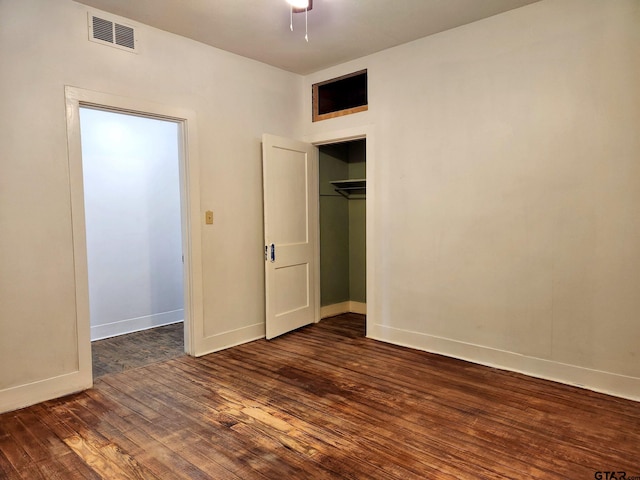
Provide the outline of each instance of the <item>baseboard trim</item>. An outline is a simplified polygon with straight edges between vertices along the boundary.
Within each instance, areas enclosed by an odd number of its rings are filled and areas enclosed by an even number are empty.
[[[632,377],[566,364],[478,345],[466,343],[454,340],[377,324],[371,329],[367,336],[372,339],[468,361],[474,363],[524,374],[534,377],[553,381],[636,401],[640,401],[640,378]]]
[[[365,315],[367,314],[367,305],[366,303],[351,301],[349,303],[349,312],[354,313]]]
[[[322,319],[338,315],[345,313],[356,313],[366,315],[366,303],[357,302],[353,301],[347,301],[320,307],[320,318]]]
[[[206,337],[198,344],[195,345],[195,356],[198,357],[215,352],[260,339],[265,338],[265,323],[258,323]]]
[[[63,375],[5,389],[0,391],[0,413],[16,410],[38,403],[88,389],[92,387],[92,380],[91,376],[82,375],[79,371],[75,371]]]
[[[320,311],[320,315],[321,319],[330,317],[349,312],[349,300],[344,302],[338,303],[325,306],[321,306]]]
[[[91,341],[99,340],[125,334],[131,333],[148,329],[180,322],[184,321],[184,309],[177,310],[123,320],[101,325],[91,326]]]

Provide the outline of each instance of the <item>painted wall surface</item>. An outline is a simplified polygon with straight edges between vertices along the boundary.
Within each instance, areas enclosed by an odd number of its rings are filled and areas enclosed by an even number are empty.
[[[374,323],[369,336],[640,399],[640,293],[640,75],[640,3],[636,0],[547,0],[375,54],[305,77],[306,139],[368,125],[375,142],[366,164],[373,174],[367,193],[374,211],[372,263],[376,267],[367,308]],[[311,120],[311,84],[365,68],[369,71],[369,111],[312,124]]]
[[[178,136],[179,132],[178,123],[86,108],[80,108],[82,146],[87,254],[89,281],[91,340],[95,340],[184,320],[184,304]]]
[[[349,202],[335,190],[330,181],[348,179],[348,150],[344,145],[320,146],[319,153],[320,230],[320,267],[321,289],[321,305],[325,306],[340,303],[350,300],[349,263]]]
[[[355,302],[366,303],[366,196],[358,195],[348,200],[349,214],[349,284],[350,300]],[[349,142],[349,166],[349,179],[366,179],[366,140]]]
[[[352,142],[320,146],[319,152],[320,212],[321,296],[321,306],[332,305],[347,301],[366,303],[366,207],[366,200],[360,194],[348,199],[336,191],[330,181],[352,179],[362,179],[366,177],[366,162],[365,141]]]
[[[197,114],[202,219],[206,209],[215,211],[214,226],[202,225],[202,248],[204,335],[221,337],[220,348],[225,345],[225,332],[233,332],[241,341],[264,334],[264,272],[263,257],[261,136],[264,132],[291,137],[300,137],[302,77],[171,34],[128,21],[138,27],[140,51],[138,55],[88,41],[87,7],[68,0],[1,0],[0,5],[0,269],[0,406],[5,395],[55,378],[60,380],[51,391],[59,395],[66,393],[64,375],[77,370],[76,315],[70,191],[65,112],[65,85],[188,109]]]

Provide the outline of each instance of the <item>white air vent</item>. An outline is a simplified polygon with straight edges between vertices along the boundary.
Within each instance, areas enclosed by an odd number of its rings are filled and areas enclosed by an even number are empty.
[[[88,17],[89,31],[89,40],[99,43],[109,45],[124,50],[137,53],[137,41],[135,37],[135,31],[133,27],[119,23],[111,19],[107,18],[103,15],[99,17],[89,13]]]

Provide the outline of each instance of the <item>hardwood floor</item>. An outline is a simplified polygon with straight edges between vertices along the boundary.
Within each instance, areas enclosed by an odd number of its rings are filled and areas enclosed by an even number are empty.
[[[640,476],[640,404],[567,386],[364,339],[364,317],[348,314],[320,322],[269,342],[261,340],[196,359],[186,356],[101,377],[88,391],[0,416],[0,479],[48,479],[147,478],[156,479],[511,479],[594,479],[599,471],[626,472],[626,477]]]

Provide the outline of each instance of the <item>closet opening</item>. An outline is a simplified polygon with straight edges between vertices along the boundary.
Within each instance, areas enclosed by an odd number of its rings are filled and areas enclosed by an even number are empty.
[[[82,106],[79,110],[81,137],[83,183],[89,292],[89,313],[94,378],[182,355],[185,351],[184,332],[184,306],[182,217],[180,179],[180,126],[178,122]]]
[[[320,246],[320,317],[325,318],[349,312],[366,316],[366,138],[356,140],[319,146],[319,176]]]

